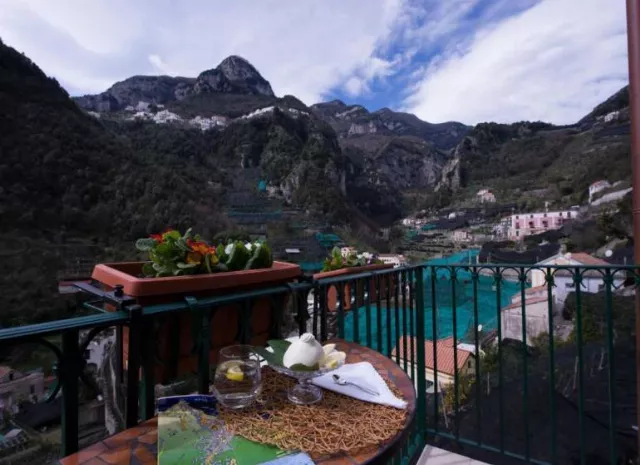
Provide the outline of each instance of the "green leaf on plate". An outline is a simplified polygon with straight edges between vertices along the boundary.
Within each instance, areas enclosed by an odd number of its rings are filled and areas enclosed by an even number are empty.
[[[278,359],[275,353],[269,351],[265,348],[259,347],[255,347],[254,350],[262,357],[266,360],[269,365],[276,365],[281,366],[282,364],[282,359],[278,360]]]
[[[266,343],[276,351],[279,351],[286,352],[292,343],[286,340],[270,340]]]
[[[314,366],[309,367],[305,365],[301,364],[296,364],[291,366],[290,369],[294,371],[308,371],[310,372],[319,370],[319,364],[316,363]]]
[[[283,364],[283,360],[285,353],[291,344],[291,343],[285,340],[268,340],[268,344],[272,349],[278,364],[282,366]]]

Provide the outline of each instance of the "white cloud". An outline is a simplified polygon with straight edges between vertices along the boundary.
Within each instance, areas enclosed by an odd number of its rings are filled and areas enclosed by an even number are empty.
[[[152,54],[148,56],[149,62],[160,72],[169,75],[174,74],[160,56],[156,54]]]
[[[74,93],[102,92],[112,83],[135,74],[163,74],[171,72],[185,76],[193,76],[216,65],[229,54],[244,56],[270,81],[277,95],[293,94],[310,104],[316,102],[324,92],[347,81],[356,72],[366,81],[385,73],[384,61],[373,58],[377,45],[389,34],[405,0],[234,0],[195,0],[180,2],[165,0],[55,0],[0,0],[0,33],[3,40],[28,55],[46,72],[56,77]]]
[[[357,96],[362,94],[368,90],[366,83],[363,79],[353,76],[346,81],[343,87],[349,96]]]
[[[470,124],[490,120],[505,122],[540,119],[557,123],[574,122],[627,82],[624,4],[621,0],[189,0],[180,3],[169,0],[0,0],[0,38],[32,58],[46,73],[55,76],[73,95],[103,91],[115,82],[138,74],[163,74],[193,76],[214,67],[231,53],[246,57],[270,82],[277,95],[292,94],[310,105],[337,91],[354,99],[413,112],[430,122],[457,120]]]
[[[624,2],[607,0],[545,0],[519,14],[493,22],[479,29],[472,38],[457,49],[449,47],[421,70],[419,78],[413,82],[412,93],[404,103],[405,110],[416,113],[422,119],[433,122],[457,120],[470,124],[486,121],[511,122],[521,120],[542,120],[557,123],[573,123],[621,87],[627,83],[626,39]]]

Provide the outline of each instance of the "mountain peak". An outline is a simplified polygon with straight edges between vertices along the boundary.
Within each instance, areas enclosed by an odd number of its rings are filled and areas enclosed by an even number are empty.
[[[216,69],[221,71],[230,80],[242,79],[248,76],[252,76],[256,75],[261,77],[259,72],[257,70],[249,61],[242,57],[235,55],[231,55],[223,60],[216,68]]]
[[[203,92],[220,92],[263,95],[270,96],[275,96],[270,85],[250,62],[244,58],[236,55],[231,55],[223,60],[217,67],[203,72],[198,76],[196,86],[196,93]]]
[[[342,100],[338,99],[331,100],[333,101],[327,102],[327,103],[340,106],[342,107],[346,107],[347,106]]]

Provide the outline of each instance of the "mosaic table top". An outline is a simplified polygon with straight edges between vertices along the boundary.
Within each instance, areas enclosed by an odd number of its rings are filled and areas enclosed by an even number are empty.
[[[316,458],[315,463],[319,465],[352,465],[386,463],[402,446],[408,435],[409,428],[414,419],[416,404],[416,396],[413,383],[404,371],[390,359],[379,353],[354,343],[337,340],[341,349],[346,351],[348,363],[353,363],[366,361],[372,364],[382,376],[395,385],[408,403],[408,413],[404,429],[393,438],[383,444],[374,444],[367,452],[360,452],[355,455],[344,453]],[[112,464],[155,465],[157,461],[157,417],[110,437],[59,461],[57,465],[97,465]]]

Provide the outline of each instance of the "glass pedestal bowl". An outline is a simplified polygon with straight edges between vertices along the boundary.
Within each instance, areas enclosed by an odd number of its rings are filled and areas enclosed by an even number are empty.
[[[316,378],[325,374],[331,372],[344,365],[344,360],[331,368],[323,368],[313,371],[292,370],[283,366],[269,364],[268,366],[280,373],[297,379],[297,384],[288,390],[288,399],[292,402],[299,405],[307,405],[314,404],[320,401],[323,397],[322,390],[311,383],[312,379]]]

